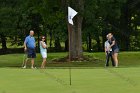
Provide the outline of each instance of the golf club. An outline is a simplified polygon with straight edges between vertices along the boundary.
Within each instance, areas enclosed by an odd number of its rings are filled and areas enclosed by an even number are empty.
[[[24,67],[27,56],[27,52],[25,50],[24,53],[22,63],[22,67]]]

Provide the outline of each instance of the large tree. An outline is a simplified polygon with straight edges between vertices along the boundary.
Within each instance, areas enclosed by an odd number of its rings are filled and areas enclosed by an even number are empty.
[[[9,36],[13,36],[17,35],[16,30],[17,29],[15,29],[17,25],[17,21],[18,17],[17,18],[18,8],[16,8],[20,6],[20,0],[1,0],[0,7],[0,36],[2,45],[2,49],[6,50],[7,49],[6,42],[6,37]]]
[[[74,21],[74,25],[68,24],[69,38],[69,56],[70,60],[74,60],[76,59],[80,60],[81,59],[83,55],[82,44],[82,26],[83,18],[83,14],[82,14],[84,10],[84,0],[72,0],[68,2],[68,5],[72,7],[77,11],[78,11],[78,15],[75,17]]]

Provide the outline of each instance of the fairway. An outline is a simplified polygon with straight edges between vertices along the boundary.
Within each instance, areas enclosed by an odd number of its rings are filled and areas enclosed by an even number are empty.
[[[0,93],[137,93],[140,91],[139,86],[140,88],[140,83],[139,79],[140,75],[140,68],[105,68],[87,69],[72,69],[72,84],[70,87],[69,82],[69,70],[67,69],[43,69],[45,70],[39,69],[19,69],[11,68],[0,68],[0,74],[1,72],[0,81]]]

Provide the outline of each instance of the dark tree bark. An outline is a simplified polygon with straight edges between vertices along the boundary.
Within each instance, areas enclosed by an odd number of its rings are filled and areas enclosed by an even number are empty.
[[[122,37],[121,35],[122,39],[121,37],[121,42],[124,46],[121,48],[124,50],[128,50],[129,48],[129,42],[130,44],[129,37],[130,35],[128,27],[129,17],[128,7],[126,3],[122,9],[121,22],[121,29],[122,29],[121,33]]]
[[[97,47],[98,51],[101,51],[102,50],[101,45],[100,41],[101,43],[99,36],[96,41],[97,41]]]
[[[91,52],[91,35],[92,34],[88,33],[87,42],[87,51],[90,52]]]
[[[77,23],[78,21],[77,29],[78,27],[77,32],[78,30],[77,35],[77,40],[76,38],[77,42],[76,45],[77,43],[77,49],[78,55],[77,53],[78,58],[81,58],[83,56],[82,43],[82,31],[81,33],[82,29],[82,25],[83,17],[82,16],[78,16]]]
[[[122,39],[121,37],[121,43],[123,46],[124,47],[120,47],[124,50],[129,50],[130,48],[130,35],[133,33],[132,30],[130,23],[131,25],[131,18],[134,10],[137,10],[135,8],[138,3],[139,6],[140,1],[138,0],[127,0],[127,1],[123,6],[121,10],[121,15],[122,13],[121,17],[120,21],[121,19],[120,23],[121,25],[120,24],[121,28],[122,32],[121,30],[121,35]]]
[[[5,35],[1,34],[0,37],[1,37],[2,49],[5,50],[7,49],[6,43],[6,39]]]
[[[79,13],[74,19],[74,25],[72,25],[68,24],[69,38],[69,56],[71,60],[75,60],[76,58],[78,60],[82,58],[83,54],[82,45],[82,33],[81,35],[82,25],[83,18]],[[75,6],[78,10],[79,8],[79,12],[83,11],[84,8],[84,4],[83,0],[76,0],[75,3],[77,2],[78,3],[77,6]]]
[[[50,38],[50,50],[52,50],[52,31],[49,32]]]
[[[38,38],[37,42],[38,40],[38,53],[40,49],[40,33],[38,28],[37,32],[37,36]]]
[[[55,51],[61,51],[61,46],[60,42],[59,37],[56,37],[55,42]]]
[[[65,41],[65,51],[68,51],[69,48],[68,39]]]

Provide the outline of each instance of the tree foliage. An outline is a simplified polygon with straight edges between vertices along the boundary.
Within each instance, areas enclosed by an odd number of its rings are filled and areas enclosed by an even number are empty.
[[[7,48],[6,43],[6,38],[10,38],[12,42],[11,41],[11,45],[17,44],[18,45],[22,45],[24,40],[25,36],[28,35],[30,29],[31,29],[35,30],[36,38],[39,39],[40,35],[46,35],[49,40],[50,47],[55,47],[56,50],[61,50],[62,46],[60,42],[65,42],[65,45],[67,45],[68,36],[67,25],[67,7],[68,5],[75,9],[77,12],[78,10],[78,16],[74,20],[75,24],[78,21],[77,18],[80,17],[82,18],[81,28],[82,38],[82,44],[87,46],[86,49],[90,52],[92,48],[95,51],[102,51],[104,46],[104,42],[106,39],[105,37],[107,33],[112,32],[116,38],[119,44],[121,50],[140,50],[140,16],[140,6],[139,8],[140,1],[138,0],[1,0],[0,3],[0,41],[2,44],[2,48],[5,49]]]

